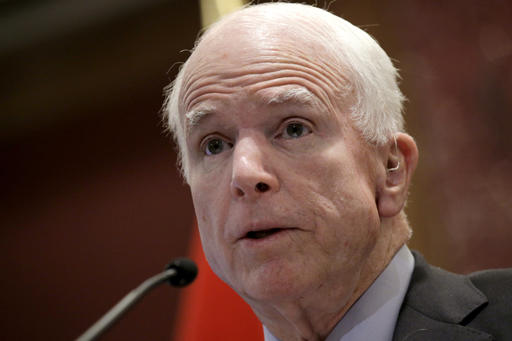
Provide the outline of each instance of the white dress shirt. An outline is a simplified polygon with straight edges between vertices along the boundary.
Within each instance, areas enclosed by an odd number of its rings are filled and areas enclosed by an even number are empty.
[[[406,294],[414,266],[414,259],[408,247],[405,244],[395,255],[384,271],[380,274],[374,282],[347,312],[343,318],[339,321],[325,341],[392,341],[393,334],[401,305]],[[280,341],[270,333],[264,325],[264,340],[267,341]]]

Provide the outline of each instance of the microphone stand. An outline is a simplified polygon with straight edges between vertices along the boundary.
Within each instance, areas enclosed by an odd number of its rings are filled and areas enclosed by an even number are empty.
[[[169,265],[165,271],[146,280],[136,288],[129,293],[111,309],[99,320],[80,336],[75,341],[89,341],[97,339],[101,335],[109,328],[132,306],[137,302],[148,292],[153,288],[166,281],[169,281],[171,285],[178,286],[183,286],[187,285],[193,281],[197,273],[197,269],[194,263],[187,259],[178,259]],[[192,267],[192,270],[186,267]],[[176,264],[181,262],[183,264]]]

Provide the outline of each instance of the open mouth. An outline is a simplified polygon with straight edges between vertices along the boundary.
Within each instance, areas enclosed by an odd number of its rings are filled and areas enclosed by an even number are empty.
[[[257,231],[249,231],[246,236],[246,238],[251,239],[259,239],[264,238],[283,230],[282,228],[274,228],[270,229]]]

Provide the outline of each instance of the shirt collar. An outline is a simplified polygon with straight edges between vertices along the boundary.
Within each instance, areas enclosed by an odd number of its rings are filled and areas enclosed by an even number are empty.
[[[400,308],[407,290],[414,267],[414,258],[405,244],[395,255],[384,271],[380,274],[374,282],[348,311],[342,319],[338,323],[325,341],[351,341],[362,340],[391,341]],[[280,341],[269,332],[264,325],[264,341]]]

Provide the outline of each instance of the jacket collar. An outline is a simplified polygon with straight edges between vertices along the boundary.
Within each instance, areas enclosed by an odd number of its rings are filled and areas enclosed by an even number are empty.
[[[464,326],[464,322],[472,313],[476,313],[487,304],[487,299],[471,282],[466,276],[451,273],[435,267],[429,266],[420,254],[413,252],[415,260],[415,266],[407,294],[404,300],[395,330],[394,341],[446,340],[457,341],[471,341],[492,340],[492,335]]]

